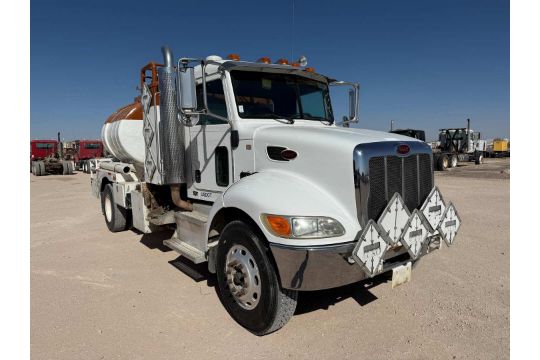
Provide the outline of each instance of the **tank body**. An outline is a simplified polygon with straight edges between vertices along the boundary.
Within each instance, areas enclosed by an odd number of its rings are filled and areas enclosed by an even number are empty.
[[[122,162],[124,162],[142,165],[145,159],[145,152],[143,132],[143,125],[142,106],[139,100],[133,103],[125,106],[114,113],[109,117],[103,126],[101,136],[106,150],[116,158]]]

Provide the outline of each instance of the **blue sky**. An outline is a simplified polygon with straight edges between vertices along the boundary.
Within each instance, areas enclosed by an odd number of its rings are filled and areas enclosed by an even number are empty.
[[[471,118],[473,128],[481,131],[484,138],[509,137],[509,0],[457,0],[319,1],[295,0],[295,21],[292,27],[292,0],[258,1],[163,1],[157,2],[135,1],[31,0],[31,138],[54,138],[60,130],[64,139],[99,138],[101,127],[108,115],[135,98],[139,69],[150,60],[161,60],[160,46],[167,43],[177,56],[203,57],[212,54],[223,56],[235,52],[244,60],[255,60],[262,56],[291,58],[292,49],[295,58],[303,54],[316,71],[338,79],[359,82],[361,86],[360,123],[355,126],[388,131],[390,120],[395,120],[397,128],[425,128],[429,140],[435,138],[437,129],[442,127],[465,126],[466,118]],[[347,112],[345,94],[333,93],[334,113],[338,119]]]

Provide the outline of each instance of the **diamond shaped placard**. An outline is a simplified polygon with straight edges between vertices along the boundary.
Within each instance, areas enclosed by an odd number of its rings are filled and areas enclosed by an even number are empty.
[[[383,257],[386,252],[388,245],[377,223],[370,219],[369,221],[362,231],[358,243],[354,249],[352,255],[355,260],[371,278],[379,272],[379,266]]]
[[[395,193],[381,215],[377,223],[378,223],[384,236],[389,244],[394,245],[398,243],[405,226],[411,215],[399,193]]]
[[[428,222],[432,230],[437,229],[442,219],[444,213],[446,209],[445,203],[441,193],[437,187],[434,187],[429,194],[421,208],[421,211],[425,218]]]
[[[420,211],[415,209],[412,214],[407,223],[405,229],[402,233],[400,241],[407,249],[412,258],[415,259],[421,254],[422,248],[426,239],[430,233],[429,224],[425,219]]]
[[[451,202],[446,209],[441,222],[438,228],[439,232],[448,246],[452,245],[461,225],[461,220],[454,206]]]

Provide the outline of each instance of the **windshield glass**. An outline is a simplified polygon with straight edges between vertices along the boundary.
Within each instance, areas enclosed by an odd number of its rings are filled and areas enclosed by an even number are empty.
[[[89,144],[85,144],[84,148],[87,149],[98,149],[100,148],[100,144],[98,143],[87,143]]]
[[[329,95],[328,86],[324,83],[290,74],[243,71],[231,71],[232,81],[238,113],[241,118],[279,118],[321,120],[333,122],[333,115]]]

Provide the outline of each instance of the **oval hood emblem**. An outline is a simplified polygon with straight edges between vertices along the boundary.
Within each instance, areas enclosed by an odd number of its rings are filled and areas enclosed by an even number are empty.
[[[397,153],[400,155],[405,155],[409,153],[410,152],[410,148],[409,145],[405,144],[401,144],[397,146]]]

